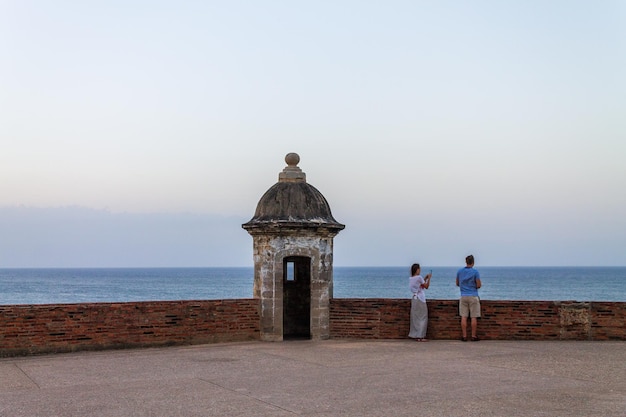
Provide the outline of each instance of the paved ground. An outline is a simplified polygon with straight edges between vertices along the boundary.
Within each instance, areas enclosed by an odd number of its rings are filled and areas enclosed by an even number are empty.
[[[442,341],[419,343],[410,340],[376,341],[293,341],[277,343],[254,342],[116,351],[92,352],[0,359],[0,417],[71,416],[84,417],[131,416],[441,416],[626,416],[626,342],[544,342],[482,341],[478,342]]]

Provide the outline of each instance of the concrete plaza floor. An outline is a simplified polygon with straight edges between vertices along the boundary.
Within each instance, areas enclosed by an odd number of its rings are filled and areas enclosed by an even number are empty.
[[[0,417],[71,416],[84,417],[131,416],[520,416],[626,416],[626,342],[594,342],[482,341],[478,342],[438,341],[420,343],[410,340],[330,340],[322,341],[251,342],[62,354],[0,359]]]

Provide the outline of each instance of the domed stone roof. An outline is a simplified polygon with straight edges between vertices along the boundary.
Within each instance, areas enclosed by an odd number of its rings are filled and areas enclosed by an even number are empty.
[[[296,153],[290,153],[284,159],[288,165],[279,175],[279,181],[264,193],[258,204],[253,218],[241,226],[248,231],[261,228],[287,227],[292,228],[324,227],[338,231],[344,229],[345,225],[338,223],[332,215],[330,207],[324,196],[314,187],[306,182],[306,176],[297,165],[300,159]]]

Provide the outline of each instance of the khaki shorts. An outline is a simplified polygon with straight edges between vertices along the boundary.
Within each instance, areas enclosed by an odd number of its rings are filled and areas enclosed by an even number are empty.
[[[459,303],[459,313],[461,317],[469,317],[467,316],[476,317],[481,317],[481,311],[480,300],[478,296],[461,296]]]

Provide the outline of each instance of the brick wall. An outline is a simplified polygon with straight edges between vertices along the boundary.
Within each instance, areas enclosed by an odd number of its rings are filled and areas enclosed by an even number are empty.
[[[196,344],[260,339],[259,299],[178,301],[41,305],[16,305],[0,306],[0,357],[7,356],[103,349]],[[604,302],[497,301],[482,300],[482,317],[479,321],[479,336],[485,340],[626,340],[626,303]],[[330,305],[330,338],[381,339],[403,339],[407,337],[409,326],[410,299],[332,299]],[[458,339],[460,335],[460,320],[458,313],[457,300],[428,300],[429,320],[427,337],[434,339]]]
[[[174,301],[115,303],[100,303],[41,305],[16,305],[0,306],[0,356],[63,352],[82,350],[196,344],[228,341],[259,340],[259,304],[257,299],[241,299],[236,300]]]
[[[478,324],[478,336],[485,340],[626,340],[626,303],[607,302],[497,301],[481,300],[482,314]],[[394,299],[332,299],[330,313],[331,338],[399,339],[406,338],[409,331],[410,300]],[[459,339],[461,334],[457,300],[428,300],[429,320],[427,337],[433,339]]]

